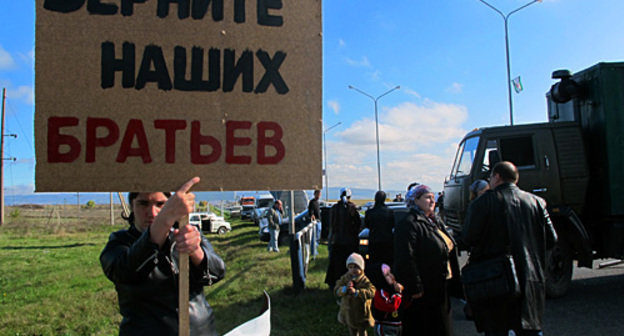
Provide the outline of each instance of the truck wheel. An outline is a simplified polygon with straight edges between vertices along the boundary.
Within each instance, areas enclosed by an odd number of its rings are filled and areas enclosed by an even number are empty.
[[[564,242],[560,241],[550,250],[546,252],[546,294],[548,298],[557,298],[565,295],[571,283],[573,268],[573,261],[568,246]]]
[[[224,227],[220,227],[217,232],[217,234],[222,235],[226,233],[227,233],[227,229]]]

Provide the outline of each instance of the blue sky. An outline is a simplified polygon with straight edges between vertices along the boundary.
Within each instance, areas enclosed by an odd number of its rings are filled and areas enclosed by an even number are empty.
[[[342,123],[327,133],[327,163],[330,187],[344,186],[375,189],[377,185],[374,106],[373,100],[347,87],[351,84],[375,97],[398,85],[402,87],[379,100],[382,188],[389,190],[402,190],[411,181],[420,181],[439,191],[450,170],[457,145],[465,133],[477,127],[509,124],[503,18],[478,0],[397,1],[349,0],[329,0],[323,2],[323,112],[325,128]],[[550,77],[553,70],[568,69],[575,72],[601,61],[624,61],[624,0],[542,0],[512,15],[509,20],[511,78],[520,76],[525,90],[518,94],[513,92],[514,124],[546,121],[545,93],[554,82]],[[34,186],[34,54],[35,16],[34,1],[0,0],[0,20],[3,28],[0,37],[0,87],[7,89],[5,134],[17,133],[18,139],[5,138],[5,158],[16,157],[17,162],[5,161],[5,186],[8,194],[32,193]],[[490,4],[507,13],[529,2],[517,0],[488,0]]]

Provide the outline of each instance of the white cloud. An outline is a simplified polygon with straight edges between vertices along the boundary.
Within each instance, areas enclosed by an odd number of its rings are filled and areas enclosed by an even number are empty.
[[[360,60],[356,60],[346,57],[345,58],[345,62],[349,65],[355,67],[371,67],[371,65],[368,58],[365,56],[363,56]]]
[[[23,53],[18,53],[18,57],[25,63],[30,64],[34,64],[34,50],[30,50],[29,52],[25,54]]]
[[[415,182],[426,184],[434,190],[439,191],[443,189],[443,182],[450,172],[454,152],[442,152],[438,153],[419,153],[392,161],[386,164],[386,171],[391,173],[384,174],[385,182],[386,185],[397,185],[405,187],[410,183]]]
[[[387,190],[402,190],[410,183],[415,181],[427,184],[435,190],[441,190],[444,177],[449,173],[457,144],[467,131],[461,127],[468,116],[465,106],[441,103],[425,100],[423,104],[406,102],[380,112],[379,132],[382,179],[382,187]],[[330,179],[330,186],[347,185],[351,187],[376,188],[377,180],[377,169],[375,123],[372,116],[355,121],[346,129],[336,134],[339,140],[327,143],[328,157],[328,171]]]
[[[371,78],[375,81],[377,81],[381,79],[381,72],[380,70],[376,70],[371,74]]]
[[[13,69],[16,65],[14,60],[10,53],[5,50],[1,45],[0,48],[0,70],[2,70]]]
[[[451,84],[451,86],[446,89],[446,93],[447,92],[455,94],[458,94],[463,92],[463,86],[465,85],[455,82]]]
[[[443,143],[462,136],[467,132],[459,126],[467,119],[467,112],[465,107],[457,105],[438,103],[427,100],[422,106],[411,102],[403,103],[380,114],[379,133],[380,143],[383,150],[390,150],[409,151],[418,148],[429,147],[433,144]],[[356,144],[369,144],[375,142],[375,123],[373,119],[367,118],[353,123],[351,127],[340,134],[342,138]]]
[[[27,86],[21,86],[7,90],[7,98],[9,99],[20,100],[29,105],[34,105],[34,91],[33,87]]]
[[[7,186],[5,189],[5,194],[8,195],[22,195],[33,194],[34,192],[34,185],[30,184],[28,185],[19,185]]]
[[[340,111],[340,105],[338,101],[335,100],[331,100],[327,102],[328,105],[336,115],[338,115]]]
[[[421,95],[416,91],[409,88],[407,88],[401,87],[401,91],[406,94],[411,95],[418,98],[421,98]]]

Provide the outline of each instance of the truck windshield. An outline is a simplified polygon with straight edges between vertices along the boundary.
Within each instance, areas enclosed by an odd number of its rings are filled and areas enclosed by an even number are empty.
[[[455,177],[469,175],[472,168],[473,163],[477,149],[479,141],[479,137],[472,137],[463,141],[460,145],[457,152],[456,159],[455,163],[451,172],[451,177]]]
[[[272,199],[259,199],[258,201],[257,199],[257,203],[256,207],[258,208],[269,207],[274,203],[274,200]]]

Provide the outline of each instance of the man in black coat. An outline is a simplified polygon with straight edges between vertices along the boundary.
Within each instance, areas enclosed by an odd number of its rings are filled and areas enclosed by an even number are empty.
[[[478,305],[471,303],[477,329],[487,335],[507,335],[508,330],[514,330],[517,335],[542,335],[543,316],[545,303],[545,284],[546,250],[552,247],[556,241],[557,237],[546,209],[546,203],[542,198],[521,190],[516,185],[519,176],[517,168],[510,162],[505,161],[496,164],[492,169],[490,181],[491,189],[471,203],[468,210],[463,232],[464,241],[471,249],[469,262],[482,260],[505,254],[509,245],[514,259],[522,293],[519,299],[504,302],[498,301]]]
[[[351,194],[351,190],[347,188],[342,188],[340,194],[340,200],[332,206],[330,220],[330,233],[328,241],[329,249],[329,263],[325,281],[332,290],[337,281],[343,274],[347,272],[346,261],[351,253],[358,252],[359,240],[359,234],[361,223],[360,217],[355,204],[350,201]]]
[[[383,191],[377,191],[375,195],[375,203],[373,207],[365,212],[365,227],[369,229],[369,254],[371,263],[380,262],[389,265],[393,265],[393,240],[394,220],[393,211],[385,205],[386,193]]]

